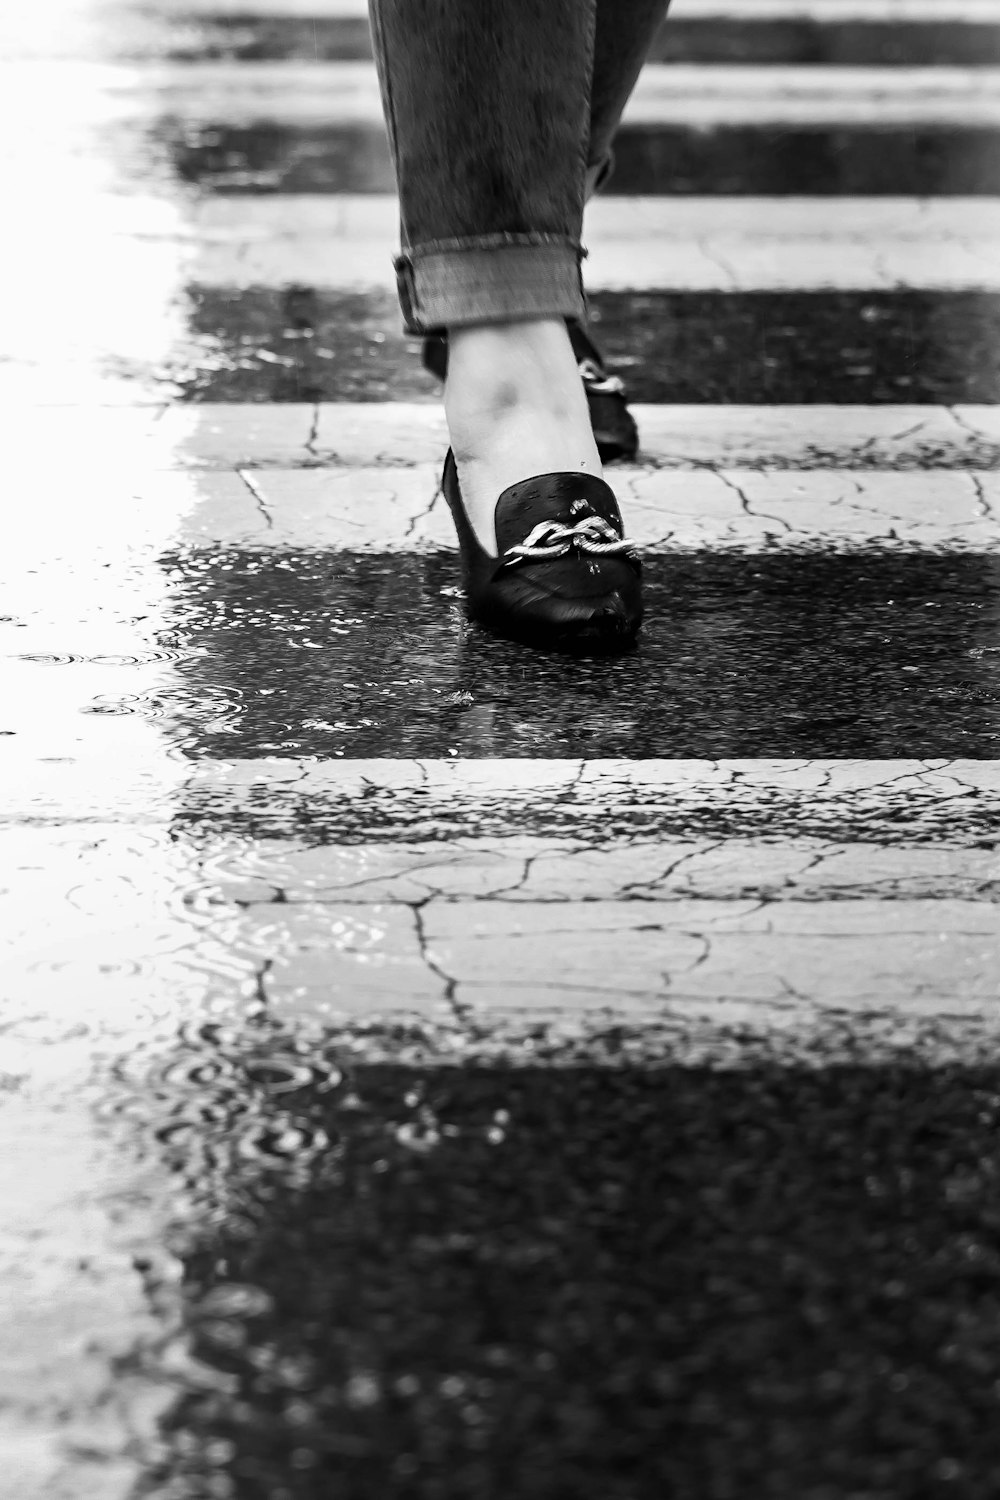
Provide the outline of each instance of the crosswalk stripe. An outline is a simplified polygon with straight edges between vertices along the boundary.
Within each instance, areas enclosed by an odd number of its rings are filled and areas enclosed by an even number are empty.
[[[202,854],[204,882],[224,899],[266,905],[281,891],[287,903],[326,902],[360,906],[419,902],[431,899],[446,902],[482,901],[515,908],[526,903],[559,906],[578,901],[631,902],[660,905],[677,901],[716,901],[781,904],[809,901],[942,900],[995,904],[1000,867],[993,850],[932,845],[912,847],[791,837],[774,840],[727,838],[580,839],[568,832],[562,837],[540,837],[529,833],[490,838],[468,836],[443,842],[416,839],[325,845],[275,837],[252,849],[242,840],[221,838]]]
[[[255,987],[279,1013],[290,1007],[299,1022],[328,1024],[343,1017],[373,1023],[396,1014],[440,1022],[442,1004],[494,1028],[527,1019],[630,1021],[639,1027],[699,1017],[720,1028],[739,1020],[767,1030],[783,1012],[784,1024],[807,1027],[826,1011],[867,1023],[880,1016],[909,1022],[979,1020],[997,1025],[994,976],[1000,955],[1000,919],[995,902],[995,864],[974,849],[885,846],[796,838],[609,838],[597,823],[557,838],[530,835],[318,846],[307,837],[256,839],[253,849],[223,831],[178,842],[177,829],[20,828],[0,840],[23,875],[7,908],[6,980],[18,996],[30,987],[33,1006],[113,1030],[131,1010],[130,994],[192,1006],[204,986]],[[37,903],[58,876],[76,888],[77,900],[56,933],[38,930]],[[169,901],[164,869],[185,883],[184,905]]]
[[[33,823],[2,835],[22,873],[9,911],[10,985],[30,984],[33,1002],[113,1022],[137,984],[149,995],[192,1000],[210,973],[222,984],[257,983],[280,1013],[287,1005],[306,1023],[403,1015],[438,1022],[445,999],[492,1029],[556,1018],[571,1026],[628,1021],[641,1028],[664,1022],[808,1028],[830,1010],[868,1025],[878,1015],[911,1027],[933,1019],[955,1041],[962,1019],[996,1020],[994,978],[1000,951],[995,834],[1000,809],[1000,765],[976,760],[564,760],[201,761],[174,769],[169,802],[151,801],[146,767],[119,763],[111,786],[103,756],[98,763],[78,757],[34,771],[32,804],[23,808],[15,781],[8,809]],[[73,911],[39,946],[36,885],[63,873],[79,890]],[[37,788],[48,777],[57,788],[57,829],[38,819]],[[186,888],[184,908],[166,899],[165,868]],[[609,944],[616,952],[614,981],[605,975]]]
[[[630,536],[650,555],[710,547],[721,552],[886,550],[893,553],[1000,551],[1000,471],[956,468],[921,470],[829,468],[795,470],[732,466],[716,448],[714,466],[688,459],[687,466],[617,465],[606,474],[620,500]],[[271,552],[294,548],[414,555],[455,549],[453,524],[438,490],[444,434],[431,457],[401,465],[346,462],[288,468],[261,464],[184,470],[121,461],[121,468],[99,465],[93,479],[113,527],[139,502],[153,521],[161,545],[235,546]],[[51,525],[62,508],[51,500],[52,467],[19,477],[18,491],[25,514],[8,528],[7,545],[12,555],[29,557],[49,543]],[[88,487],[78,480],[69,496],[61,544],[74,550],[87,545],[73,515]],[[105,425],[93,439],[99,446],[114,429]],[[86,459],[75,451],[72,468],[77,475]],[[94,521],[93,538],[103,537],[104,527]]]
[[[35,456],[49,440],[57,420],[62,450],[46,454],[49,474],[67,465],[77,476],[91,472],[105,482],[123,474],[131,479],[162,470],[227,470],[324,466],[325,471],[354,466],[387,468],[440,464],[449,442],[441,404],[396,402],[332,403],[212,403],[136,406],[27,406],[17,411],[17,423],[27,457],[19,468],[17,483],[30,485]],[[835,469],[862,471],[966,468],[973,471],[1000,469],[1000,406],[662,405],[633,406],[642,437],[642,460],[636,471],[735,468],[781,471]]]
[[[716,466],[788,468],[839,467],[910,468],[916,464],[997,467],[1000,456],[1000,407],[960,405],[948,408],[922,406],[640,405],[632,407],[640,428],[643,458],[652,466],[688,467]],[[318,405],[310,451],[328,463],[365,464],[375,455],[382,464],[433,461],[445,450],[446,430],[441,411],[425,405],[331,404]],[[175,408],[165,416],[161,432],[176,432],[188,452],[219,452],[220,437],[226,454],[235,450],[238,416],[216,407]],[[262,460],[271,451],[265,432],[260,432]],[[259,407],[250,420],[264,420]]]
[[[896,849],[985,850],[997,863],[996,834],[1000,821],[1000,761],[964,758],[865,758],[566,759],[511,757],[324,759],[269,754],[253,759],[152,760],[121,750],[109,778],[106,726],[93,719],[86,728],[93,744],[80,743],[76,754],[36,765],[30,756],[10,760],[0,823],[43,827],[52,822],[174,828],[194,845],[216,850],[218,839],[294,840],[300,847],[436,843],[444,851],[454,839],[548,838],[599,844],[632,838],[713,843],[721,841],[819,840],[827,845]]]
[[[180,799],[212,899],[241,904],[230,938],[268,959],[267,991],[273,1002],[337,1011],[400,1004],[417,1012],[445,996],[490,1022],[573,1013],[644,1022],[709,1013],[715,1024],[774,1024],[773,1006],[784,1008],[788,1024],[807,1024],[816,1007],[854,1013],[990,1016],[1000,925],[993,901],[997,857],[975,840],[1000,805],[1000,768],[979,762],[408,762],[378,761],[316,765],[288,761],[196,766]],[[942,804],[957,796],[967,799],[968,817],[942,826]],[[253,849],[232,836],[244,817],[254,829]],[[609,943],[616,951],[614,982],[601,976]],[[299,808],[310,813],[289,841]]]
[[[790,550],[820,546],[824,551],[882,548],[898,551],[1000,551],[1000,473],[945,470],[908,472],[800,471],[795,474],[739,469],[672,471],[619,466],[608,472],[626,517],[629,534],[647,553],[704,547],[721,551]],[[453,524],[437,492],[440,463],[398,468],[354,467],[244,470],[246,492],[235,506],[230,474],[191,476],[188,483],[192,504],[180,534],[182,540],[265,549],[305,548],[396,553],[447,550],[454,548]]]
[[[846,66],[986,67],[1000,62],[1000,23],[992,0],[785,0],[747,0],[745,6],[698,0],[675,5],[650,44],[648,63],[756,65],[771,63]],[[50,17],[0,16],[0,53],[9,59],[101,57],[126,62],[275,61],[284,60],[321,61],[371,60],[372,44],[367,8],[326,8],[317,2],[311,14],[263,6],[235,11],[209,6],[172,19],[147,9],[110,37],[83,16],[59,27],[56,39]]]
[[[599,840],[641,835],[652,838],[805,838],[878,844],[983,847],[992,852],[1000,806],[1000,762],[975,759],[585,759],[334,759],[323,762],[274,756],[255,760],[197,761],[176,796],[176,821],[192,834],[253,829],[260,838],[297,836],[314,842],[367,843],[377,838],[448,842],[455,837],[529,833]]]
[[[996,966],[1000,958],[1000,919],[987,902],[876,900],[775,904],[762,913],[756,903],[679,901],[656,908],[637,902],[511,903],[487,909],[478,901],[430,902],[421,908],[419,930],[411,907],[396,903],[365,910],[340,902],[251,906],[232,921],[233,946],[269,960],[266,989],[270,1002],[333,1017],[346,1012],[359,1017],[379,1006],[424,1013],[435,1001],[470,1007],[495,1021],[523,1012],[546,1015],[597,1009],[610,1017],[654,1020],[658,1015],[697,1014],[732,1005],[746,1022],[778,1005],[805,1017],[816,1007],[846,1014],[994,1015]]]
[[[1000,196],[899,197],[809,196],[790,195],[684,196],[665,204],[655,197],[608,194],[596,196],[586,207],[584,227],[592,240],[629,239],[651,234],[671,238],[702,234],[759,235],[764,238],[801,234],[819,238],[831,233],[858,238],[881,234],[904,238],[961,239],[1000,235]],[[158,209],[155,200],[107,195],[96,199],[92,208],[105,232],[161,240],[198,238],[251,244],[276,238],[290,240],[315,233],[362,240],[398,238],[398,205],[395,195],[341,193],[334,195],[288,194],[276,199],[267,195],[197,199],[186,205],[181,218]]]
[[[722,23],[733,20],[748,21],[803,19],[834,26],[844,22],[949,24],[954,26],[978,22],[997,22],[997,13],[993,0],[672,0],[669,21],[709,19]]]
[[[650,65],[644,73],[623,118],[626,124],[652,126],[662,123],[684,125],[692,129],[739,123],[801,127],[834,124],[883,128],[892,125],[994,125],[1000,121],[1000,69],[935,69],[791,67],[758,65],[751,69],[724,66]]]
[[[1000,125],[1000,68],[859,68],[650,64],[645,68],[623,118],[631,126],[677,125],[692,131],[732,125],[815,127],[837,125],[874,128],[932,126],[984,127]],[[286,125],[383,126],[381,103],[373,64],[361,60],[330,63],[207,63],[133,67],[67,62],[55,63],[46,68],[46,86],[57,90],[80,118],[106,123],[161,116],[177,125],[279,122]],[[12,62],[0,65],[5,110],[12,116],[38,94],[39,74],[34,63]]]
[[[694,19],[739,20],[807,19],[834,24],[842,19],[878,22],[946,22],[956,25],[968,22],[997,20],[994,0],[673,0],[670,9],[670,22]],[[367,18],[367,0],[185,0],[184,10],[187,15],[213,17],[226,15],[311,18]]]
[[[605,198],[589,205],[585,227],[588,285],[593,289],[656,288],[686,290],[866,289],[914,287],[961,290],[1000,290],[1000,198],[915,199],[863,198]],[[304,195],[275,198],[209,198],[193,209],[193,225],[182,229],[186,273],[198,284],[220,286],[304,284],[345,290],[394,285],[391,256],[398,240],[398,207],[393,197]]]

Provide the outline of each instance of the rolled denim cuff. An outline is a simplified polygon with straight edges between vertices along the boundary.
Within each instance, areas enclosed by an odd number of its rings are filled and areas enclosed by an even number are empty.
[[[580,265],[586,252],[570,241],[559,238],[517,240],[508,235],[501,238],[484,237],[411,248],[397,257],[395,263],[405,333],[420,336],[454,327],[527,318],[556,317],[586,319],[586,305]]]

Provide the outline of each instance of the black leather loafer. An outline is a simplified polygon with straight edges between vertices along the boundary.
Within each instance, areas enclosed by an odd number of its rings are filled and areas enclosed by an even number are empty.
[[[628,408],[625,388],[621,380],[607,371],[600,353],[580,323],[567,318],[567,326],[587,399],[594,436],[603,463],[634,459],[638,449],[638,435],[636,425]],[[442,381],[446,379],[448,359],[447,336],[435,335],[423,339],[423,363],[426,369]]]
[[[573,320],[567,320],[568,331],[586,394],[592,427],[600,456],[605,463],[617,460],[632,461],[638,451],[638,434],[635,422],[628,407],[625,386],[619,377],[609,374],[604,365],[602,356],[581,324]]]
[[[633,545],[624,538],[622,520],[614,493],[604,480],[572,471],[538,475],[507,487],[496,502],[495,523],[499,555],[494,557],[481,547],[465,511],[453,452],[447,452],[441,487],[456,526],[469,613],[496,633],[548,649],[595,652],[623,651],[631,645],[642,621],[641,563]]]

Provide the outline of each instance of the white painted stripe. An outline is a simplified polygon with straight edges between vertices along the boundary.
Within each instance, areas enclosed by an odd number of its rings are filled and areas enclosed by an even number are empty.
[[[1000,760],[954,759],[545,759],[334,759],[323,761],[283,757],[186,762],[124,743],[112,748],[124,720],[96,725],[91,715],[86,743],[78,739],[62,759],[44,761],[6,751],[2,825],[96,823],[156,829],[189,814],[207,837],[249,817],[259,838],[286,838],[297,810],[315,812],[314,824],[365,825],[365,798],[394,829],[394,839],[410,841],[516,831],[507,826],[506,808],[528,809],[536,823],[571,838],[584,837],[583,829],[600,826],[604,836],[616,821],[652,837],[663,820],[685,838],[706,827],[730,837],[805,837],[897,847],[905,840],[954,847],[970,844],[964,828],[976,817],[983,832],[1000,827]]]
[[[183,0],[183,13],[193,16],[241,16],[331,19],[344,18],[366,18],[368,13],[367,0]]]
[[[585,225],[592,240],[641,238],[648,234],[678,238],[708,234],[758,234],[769,238],[793,234],[821,237],[831,233],[858,238],[878,234],[902,237],[956,238],[1000,236],[1000,197],[983,195],[966,197],[746,195],[681,195],[667,202],[653,197],[606,194],[587,205]],[[202,196],[185,205],[182,220],[159,200],[94,194],[94,210],[107,233],[170,240],[193,236],[197,241],[249,244],[316,234],[371,240],[395,238],[399,226],[395,194],[330,194]]]
[[[805,1018],[819,1009],[852,1014],[960,1015],[996,1018],[996,969],[1000,959],[1000,912],[981,903],[873,900],[821,902],[760,907],[736,902],[678,903],[657,912],[657,922],[638,904],[587,902],[556,910],[542,903],[517,909],[505,922],[489,921],[474,903],[432,903],[422,909],[420,960],[450,980],[450,999],[495,1016],[526,1011],[556,1012],[568,1006],[650,1016],[704,1013],[724,1004],[744,1007],[743,1019],[751,1020],[759,1008],[786,1007]],[[304,983],[314,995],[323,994],[321,955],[295,950],[304,926],[289,918],[286,942],[271,908],[268,935],[278,954],[272,983],[291,997]],[[358,956],[370,964],[373,954],[362,949]]]
[[[1000,765],[978,762],[706,761],[375,761],[322,764],[285,761],[196,766],[183,796],[224,819],[254,808],[259,838],[253,849],[224,833],[203,847],[207,912],[218,899],[234,914],[228,932],[242,950],[269,959],[268,994],[277,1004],[378,1007],[406,994],[416,1010],[447,996],[490,1022],[512,1017],[593,1015],[638,1021],[707,1015],[718,1021],[774,1024],[776,1007],[793,1023],[804,1024],[821,1009],[877,1014],[995,1016],[995,971],[1000,956],[1000,910],[985,895],[998,870],[993,851],[945,847],[946,831],[931,848],[900,848],[898,810],[938,809],[950,797],[955,835],[962,842],[962,797],[1000,806]],[[318,826],[353,806],[372,806],[398,823],[404,842],[310,844],[269,838],[296,806],[313,808]],[[651,832],[617,842],[607,831],[624,807],[719,827],[742,824],[744,837],[682,834],[676,840]],[[561,817],[560,836],[463,837],[499,807]],[[832,838],[782,838],[774,833],[806,807],[812,820],[839,828]],[[868,840],[863,845],[843,836],[845,822]]]
[[[629,535],[649,553],[690,548],[737,550],[868,549],[1000,552],[1000,471],[973,474],[960,470],[905,472],[825,470],[799,473],[699,469],[686,473],[618,466],[608,474],[620,502]],[[454,528],[446,506],[437,494],[439,464],[407,468],[265,469],[245,473],[247,494],[234,500],[230,474],[190,476],[192,507],[181,523],[181,540],[209,545],[234,544],[262,549],[304,547],[412,553],[454,548]],[[133,493],[142,502],[142,481],[133,481]]]
[[[995,980],[1000,953],[1000,911],[991,901],[950,894],[905,894],[937,879],[974,888],[984,872],[963,853],[869,849],[875,890],[880,869],[891,900],[837,884],[837,864],[865,881],[864,851],[851,845],[791,842],[658,844],[653,838],[625,848],[612,840],[548,842],[451,838],[431,851],[426,844],[317,850],[265,838],[254,850],[230,835],[185,839],[182,824],[172,835],[112,827],[13,830],[12,864],[24,876],[12,894],[10,960],[4,970],[14,1013],[66,1018],[127,1040],[134,1033],[137,994],[147,1028],[150,996],[172,996],[171,1017],[196,1012],[212,979],[234,996],[257,992],[256,976],[278,1011],[290,1004],[298,1024],[405,1012],[436,1022],[458,1021],[456,1002],[492,1022],[520,1016],[594,1017],[646,1023],[701,1015],[723,1024],[736,1017],[768,1027],[782,1011],[788,1024],[806,1023],[828,1009],[851,1016],[968,1017],[997,1022]],[[768,900],[761,892],[804,869],[811,857],[817,868],[827,859],[829,880]],[[524,795],[533,779],[545,787],[549,763],[533,778],[488,777],[478,776],[477,795]],[[687,886],[659,879],[671,858],[707,868]],[[55,923],[46,899],[55,880],[74,892],[74,902]],[[236,777],[215,765],[220,812],[229,810]],[[343,891],[341,877],[368,875],[378,900]],[[744,895],[724,894],[728,881],[752,880]],[[617,793],[640,788],[641,778],[619,777]],[[595,882],[606,845],[610,879]],[[431,762],[424,780],[434,787],[440,762]],[[316,782],[297,765],[302,791]]]
[[[142,546],[318,547],[363,552],[423,553],[454,549],[454,525],[438,489],[442,452],[433,461],[404,466],[346,465],[170,471],[104,465],[99,460],[86,470],[76,455],[71,486],[64,500],[52,494],[52,466],[47,463],[18,476],[19,514],[4,536],[9,564],[18,574],[7,582],[11,601],[20,596],[27,564],[92,555],[134,510],[142,517],[128,532]],[[717,550],[891,550],[895,552],[1000,552],[1000,471],[848,469],[659,468],[653,465],[617,465],[606,473],[620,502],[630,537],[650,553],[705,547]]]
[[[588,209],[584,235],[590,254],[585,270],[588,286],[594,289],[720,290],[921,289],[1000,291],[1000,198],[840,198],[612,197],[597,199]],[[398,244],[398,207],[393,196],[310,196],[271,198],[235,197],[207,198],[192,207],[192,240],[183,239],[186,275],[201,285],[231,286],[303,284],[347,290],[395,287],[392,257]]]
[[[889,68],[877,67],[678,65],[650,64],[645,68],[624,116],[632,125],[671,125],[693,130],[724,126],[854,127],[878,129],[893,126],[973,128],[1000,125],[1000,68]],[[15,61],[0,66],[0,97],[11,122],[44,98],[59,98],[62,114],[95,126],[139,118],[167,118],[179,126],[273,124],[304,127],[381,126],[382,114],[374,65],[368,62],[206,63],[126,67],[72,62],[40,63]]]
[[[975,834],[1000,816],[1000,763],[961,760],[489,761],[206,761],[188,765],[165,806],[157,797],[144,818],[131,803],[142,769],[118,758],[112,783],[104,756],[30,767],[30,814],[38,818],[46,785],[61,828],[14,829],[4,836],[13,881],[4,925],[12,948],[5,975],[16,1005],[129,1033],[138,991],[174,1015],[202,1002],[206,974],[255,992],[261,981],[278,1009],[291,1004],[298,1023],[405,1013],[442,1023],[455,999],[489,1023],[537,1017],[665,1022],[688,1019],[802,1026],[830,1008],[849,1015],[996,1020],[995,979],[1000,952],[1000,914],[986,887],[996,876],[994,854],[975,847]],[[54,880],[76,894],[56,923],[43,896]],[[388,837],[377,847],[366,833],[374,808]],[[638,813],[641,825],[619,840],[608,829]],[[287,837],[298,811],[308,808],[310,831]],[[15,785],[5,801],[15,816],[26,793]],[[253,845],[233,829],[252,815]],[[64,825],[96,816],[101,828]]]
[[[195,471],[115,470],[98,466],[84,479],[77,461],[74,483],[64,502],[53,496],[53,469],[47,464],[19,478],[17,492],[23,515],[6,534],[11,606],[35,585],[24,570],[47,561],[50,569],[94,556],[134,510],[142,519],[128,531],[137,546],[236,546],[253,549],[308,548],[413,554],[455,548],[452,519],[438,491],[441,457],[408,467],[344,466]],[[871,550],[1000,552],[1000,471],[769,470],[698,467],[686,470],[621,465],[608,471],[631,538],[650,554],[705,548],[735,551]]]
[[[722,837],[700,833],[607,839],[592,827],[576,836],[569,827],[559,837],[517,832],[504,836],[400,839],[311,845],[290,837],[254,842],[223,833],[202,843],[202,874],[213,899],[266,904],[281,891],[289,904],[322,903],[367,906],[390,903],[479,901],[497,906],[633,901],[659,907],[668,902],[698,900],[784,903],[838,899],[871,900],[951,900],[995,902],[1000,863],[995,851],[938,844],[909,847],[903,844],[812,838]]]
[[[766,467],[780,468],[911,466],[917,462],[936,467],[969,462],[994,469],[1000,466],[1000,407],[979,405],[948,408],[921,406],[637,405],[632,406],[639,427],[645,468]],[[328,403],[319,407],[310,452],[322,461],[348,465],[437,462],[447,446],[446,426],[439,406]],[[218,407],[174,408],[164,416],[162,432],[173,431],[188,453],[218,453],[236,441],[239,418]],[[252,431],[253,412],[247,407],[246,427]]]
[[[136,407],[39,406],[18,408],[16,418],[22,462],[6,476],[9,489],[45,482],[36,455],[45,452],[45,474],[69,470],[74,476],[73,496],[93,481],[95,497],[113,475],[128,478],[164,470],[226,470],[323,464],[329,469],[359,466],[389,468],[439,464],[448,444],[440,403],[217,404]],[[1000,406],[755,406],[706,405],[634,405],[641,435],[643,460],[638,470],[724,468],[817,469],[948,468],[960,465],[996,469],[1000,464]]]
[[[732,1007],[726,1018],[767,1025],[776,1007],[807,1023],[823,1010],[857,1016],[996,1018],[996,973],[1000,958],[1000,913],[987,903],[945,900],[875,900],[761,904],[756,902],[679,900],[651,909],[647,903],[605,901],[492,905],[474,901],[428,902],[417,912],[397,902],[365,908],[343,902],[252,906],[232,911],[228,939],[239,958],[269,962],[264,988],[271,1004],[322,1019],[404,1008],[433,1018],[435,1005],[466,1007],[494,1024],[506,1018],[565,1016],[578,1022],[582,1013],[638,1022],[701,1015],[720,1020],[719,1008]]]
[[[721,22],[737,20],[810,20],[833,25],[842,20],[851,21],[926,23],[998,22],[995,0],[672,0],[670,20],[717,19]],[[326,19],[367,17],[367,0],[184,0],[184,14],[211,16],[228,15]]]
[[[190,809],[217,809],[221,821],[243,813],[259,813],[262,834],[268,831],[269,808],[280,823],[290,799],[352,822],[363,820],[362,799],[377,797],[379,812],[397,810],[412,839],[415,815],[426,839],[464,820],[472,832],[486,807],[502,819],[505,805],[557,811],[569,837],[577,835],[576,817],[606,818],[605,834],[617,815],[632,810],[682,820],[695,813],[737,826],[748,837],[780,826],[780,820],[807,809],[814,822],[849,826],[875,841],[880,822],[888,817],[893,825],[884,842],[894,846],[901,838],[897,809],[908,805],[914,815],[908,831],[921,831],[920,815],[925,812],[938,821],[939,843],[946,844],[949,825],[961,832],[964,811],[976,810],[988,819],[1000,804],[1000,762],[961,758],[837,759],[824,758],[624,759],[462,759],[346,758],[320,762],[289,757],[195,762],[175,796]]]
[[[721,22],[805,20],[832,26],[847,22],[926,24],[999,23],[995,0],[672,0],[669,20],[713,19]]]

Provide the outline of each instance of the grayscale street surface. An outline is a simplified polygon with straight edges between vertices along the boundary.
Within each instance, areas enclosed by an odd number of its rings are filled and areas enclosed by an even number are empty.
[[[437,483],[447,442],[437,386],[401,332],[392,272],[397,213],[362,0],[46,0],[0,13],[0,407],[5,431],[1,562],[0,1496],[24,1500],[992,1500],[1000,1494],[1000,14],[997,0],[678,0],[625,115],[614,178],[586,221],[594,336],[630,391],[642,441],[638,462],[607,471],[646,559],[648,624],[622,659],[545,656],[491,637],[464,619],[454,538]]]

